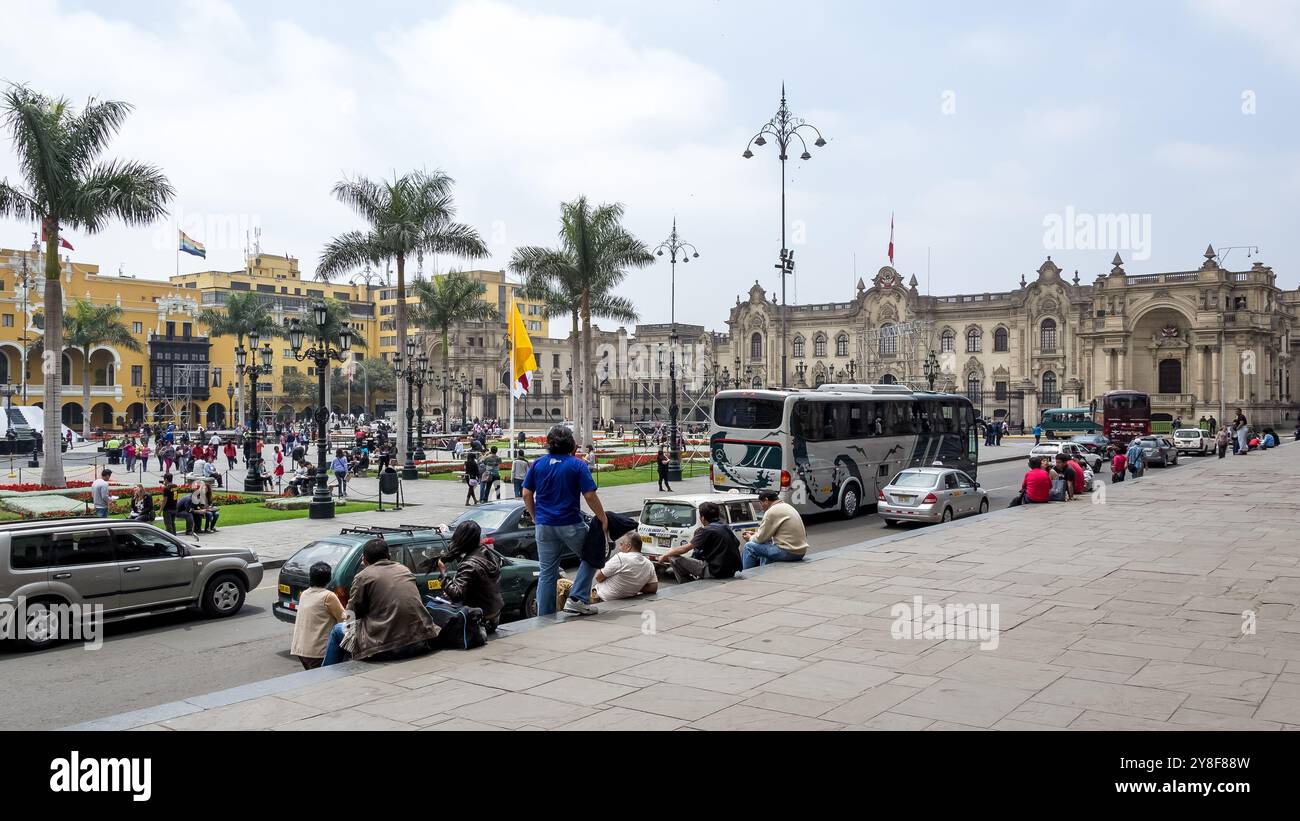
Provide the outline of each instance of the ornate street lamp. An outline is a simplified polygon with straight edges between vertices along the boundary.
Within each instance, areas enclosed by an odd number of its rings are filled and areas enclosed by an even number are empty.
[[[780,103],[776,114],[750,141],[742,155],[746,160],[754,156],[750,146],[762,146],[766,144],[766,137],[773,138],[779,149],[778,159],[781,163],[781,240],[780,262],[775,266],[781,271],[781,386],[787,386],[787,324],[786,276],[794,271],[793,251],[787,248],[786,239],[785,165],[790,145],[795,139],[803,149],[799,159],[807,161],[812,158],[804,138],[804,133],[816,133],[816,138],[812,145],[821,148],[827,144],[820,132],[816,127],[792,115],[787,105],[785,90],[783,84]]]
[[[850,383],[855,382],[855,374],[857,367],[856,363],[854,359],[850,359],[848,363],[847,368]]]
[[[455,378],[454,387],[455,391],[459,393],[461,397],[461,416],[462,432],[468,432],[467,403],[467,399],[470,389],[470,383],[468,378],[463,373],[459,373]]]
[[[805,384],[804,378],[807,372],[807,367],[805,361],[801,359],[795,366],[795,372],[798,380],[801,385]]]
[[[316,342],[312,347],[302,350],[305,334],[300,322],[295,320],[291,326],[290,339],[293,356],[298,361],[313,361],[318,379],[318,406],[316,411],[318,460],[316,483],[309,510],[309,518],[316,519],[334,518],[335,513],[334,502],[329,492],[327,474],[327,453],[329,442],[327,426],[329,413],[327,408],[325,395],[327,374],[331,361],[344,361],[351,345],[352,332],[346,326],[340,331],[338,349],[332,348],[325,339],[328,311],[324,302],[318,302],[313,307],[313,316],[316,326]],[[264,358],[269,364],[269,355]]]
[[[236,348],[236,372],[240,380],[247,376],[250,382],[250,413],[253,427],[245,435],[245,456],[246,474],[243,489],[247,492],[261,492],[264,486],[260,476],[261,450],[258,444],[261,425],[257,402],[258,380],[261,375],[269,375],[272,371],[273,352],[268,342],[259,350],[260,335],[255,332],[249,334],[250,350],[245,350],[242,344]],[[256,360],[259,354],[262,361],[259,365]],[[250,351],[253,356],[253,362],[249,362]]]
[[[233,427],[234,411],[234,402],[235,388],[233,382],[228,382],[226,392],[228,397],[226,427]]]
[[[939,372],[939,365],[935,351],[931,349],[926,358],[923,366],[924,374],[928,382],[929,390],[934,392],[936,379]]]
[[[668,238],[655,249],[656,255],[661,256],[668,252],[670,264],[670,351],[669,374],[670,380],[669,435],[670,443],[668,473],[669,481],[681,481],[681,455],[678,440],[678,420],[679,412],[676,373],[676,355],[678,344],[678,336],[675,321],[675,269],[679,254],[684,264],[700,256],[694,245],[681,239],[674,218],[671,232]]]
[[[414,458],[419,461],[426,460],[426,455],[423,449],[423,388],[429,381],[428,371],[429,357],[422,351],[416,359],[417,366],[411,379],[415,382],[417,392],[416,407],[416,425],[417,437]]]
[[[403,479],[413,480],[418,478],[418,470],[414,464],[415,453],[412,427],[415,413],[412,402],[412,392],[414,372],[416,367],[415,354],[415,342],[413,338],[408,338],[406,346],[408,352],[405,357],[400,349],[393,356],[395,378],[398,382],[397,389],[401,390],[400,383],[405,381],[407,394],[406,411],[406,436],[405,458],[401,473]]]

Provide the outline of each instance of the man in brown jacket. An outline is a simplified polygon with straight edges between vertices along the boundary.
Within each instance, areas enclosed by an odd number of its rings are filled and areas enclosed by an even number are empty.
[[[423,602],[420,591],[410,570],[390,559],[388,545],[381,539],[372,539],[363,548],[363,568],[354,578],[347,607],[355,616],[355,634],[350,652],[353,659],[394,660],[419,655],[429,650],[429,641],[437,637],[439,630]],[[341,623],[332,630],[323,666],[347,659],[341,646],[345,628]]]

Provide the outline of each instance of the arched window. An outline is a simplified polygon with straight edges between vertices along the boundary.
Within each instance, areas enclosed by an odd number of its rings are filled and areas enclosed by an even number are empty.
[[[63,385],[72,385],[72,361],[68,354],[64,353],[61,358],[62,366],[62,371],[61,380]],[[80,423],[79,417],[77,422]]]
[[[814,344],[814,357],[821,358],[827,356],[827,341],[825,335],[819,334],[815,337]]]
[[[763,346],[763,341],[760,333],[756,332],[752,334],[750,342],[750,356],[751,360],[758,360],[762,358]]]
[[[1057,345],[1057,325],[1054,319],[1049,318],[1043,320],[1040,325],[1040,347],[1043,352],[1055,352]]]
[[[9,363],[8,356],[4,354],[0,354],[0,383],[6,384],[10,384],[9,367]]]
[[[844,357],[848,356],[848,338],[846,334],[840,334],[836,339],[836,357]]]
[[[805,340],[800,336],[796,336],[793,341],[792,348],[792,355],[796,358],[802,358],[805,354]]]
[[[982,335],[979,328],[972,328],[967,331],[967,342],[966,349],[967,353],[979,353],[982,349]]]
[[[941,352],[953,352],[955,349],[955,332],[950,329],[945,329],[941,336],[941,344],[940,348]]]
[[[881,356],[889,356],[896,355],[898,350],[898,339],[896,326],[892,324],[885,324],[880,329],[879,352]]]
[[[1057,375],[1052,371],[1048,371],[1043,374],[1042,380],[1043,404],[1053,404],[1059,402],[1059,398],[1057,380]]]
[[[971,398],[978,398],[981,391],[981,379],[978,373],[973,372],[968,374],[967,379],[967,395]]]
[[[1008,331],[1004,328],[996,328],[994,336],[994,352],[1006,352],[1009,350],[1008,341]]]
[[[881,384],[896,384],[897,381],[895,376],[889,373],[885,373],[881,379]]]

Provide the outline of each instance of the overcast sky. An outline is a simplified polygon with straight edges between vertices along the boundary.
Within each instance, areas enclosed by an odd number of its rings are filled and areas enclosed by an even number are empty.
[[[1233,269],[1261,260],[1276,268],[1282,288],[1297,286],[1300,151],[1297,147],[1300,5],[1281,0],[1004,4],[622,0],[412,2],[0,0],[5,32],[0,78],[84,102],[89,95],[130,101],[137,108],[110,154],[158,163],[176,186],[175,219],[209,250],[207,260],[181,255],[180,271],[241,268],[245,229],[260,225],[263,251],[296,255],[311,276],[324,241],[359,224],[328,192],[343,175],[383,176],[413,168],[442,169],[455,179],[460,220],[479,228],[493,255],[479,266],[504,268],[514,246],[555,243],[559,203],[578,194],[627,205],[627,225],[648,244],[666,239],[673,218],[702,256],[680,272],[677,319],[721,328],[728,306],[757,279],[776,289],[775,259],[780,246],[779,165],[772,143],[742,160],[747,140],[775,113],[783,80],[793,112],[820,128],[830,145],[787,165],[788,219],[799,268],[797,301],[847,301],[857,275],[868,279],[885,262],[891,212],[895,213],[896,267],[917,279],[935,294],[1011,289],[1048,256],[1090,282],[1119,250],[1131,273],[1194,269],[1206,245],[1259,245],[1259,257],[1233,250],[1225,261]],[[75,259],[149,278],[175,273],[174,225],[147,229],[112,228],[97,236],[71,234]],[[665,263],[634,275],[623,288],[650,322],[668,319],[668,270]],[[27,247],[32,227],[0,220],[0,247]],[[1087,236],[1088,219],[1111,220],[1129,235]],[[0,175],[14,180],[17,168],[7,135],[0,144]],[[426,272],[467,265],[441,257],[424,263]]]

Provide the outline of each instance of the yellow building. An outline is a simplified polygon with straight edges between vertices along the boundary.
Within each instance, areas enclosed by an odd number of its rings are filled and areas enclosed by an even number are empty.
[[[140,351],[101,345],[89,351],[90,403],[84,403],[82,381],[87,364],[84,352],[66,349],[62,358],[62,419],[69,427],[79,428],[87,412],[93,427],[115,428],[148,420],[193,425],[197,419],[209,428],[229,427],[236,420],[239,401],[234,337],[209,337],[197,318],[203,309],[220,309],[233,292],[259,293],[277,322],[287,325],[294,317],[308,323],[311,304],[324,297],[349,305],[353,331],[365,344],[352,351],[356,359],[378,357],[390,362],[396,347],[395,321],[396,288],[355,279],[334,284],[302,279],[297,258],[258,252],[248,255],[244,270],[208,271],[171,276],[167,281],[104,274],[94,265],[62,259],[65,310],[75,298],[123,308],[123,321],[137,341]],[[44,255],[38,251],[0,250],[0,383],[14,386],[13,404],[42,405],[43,381],[39,358],[23,354],[42,336],[33,319],[43,311]],[[288,372],[316,376],[312,365],[295,361],[286,340],[273,340],[273,373],[259,381],[259,409],[263,417],[269,413],[302,417],[316,404],[306,397],[285,395],[283,380]],[[517,300],[532,335],[546,337],[548,326],[538,302],[522,299],[502,271],[469,271],[487,286],[482,298],[504,312],[509,299]],[[374,395],[366,385],[355,384],[350,400],[331,395],[331,407],[373,410],[378,402],[391,400],[391,395]]]

